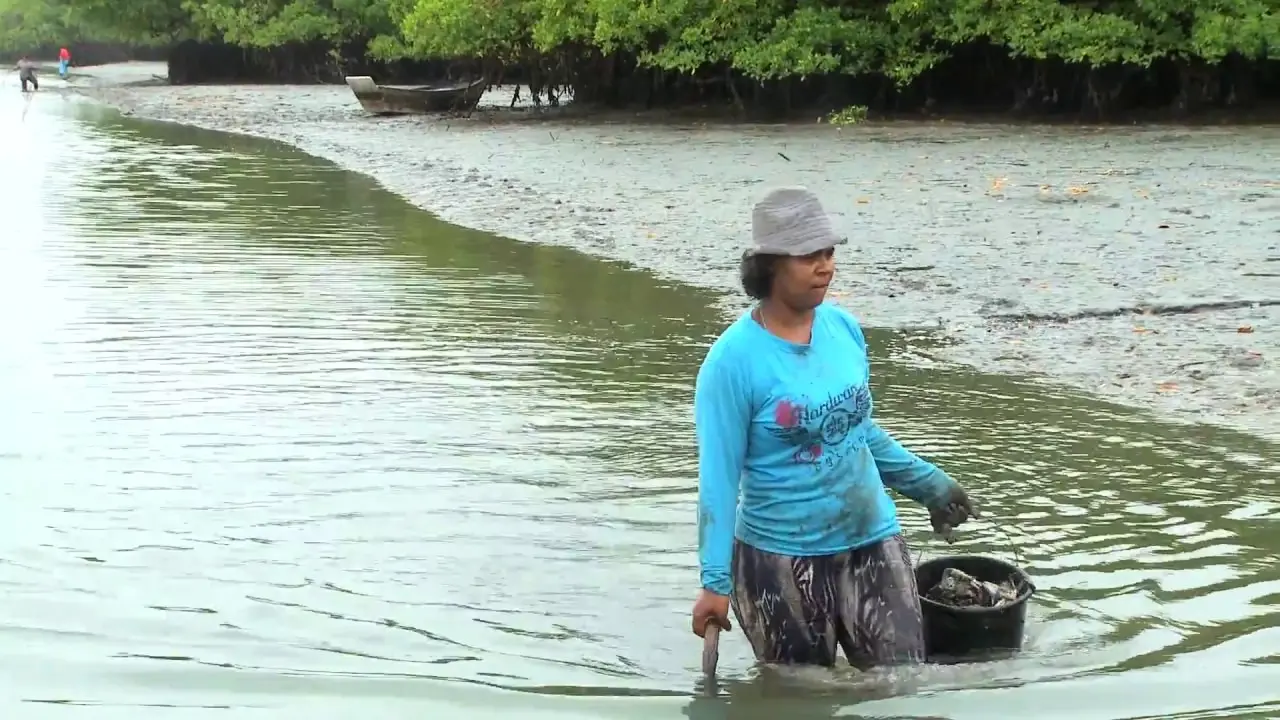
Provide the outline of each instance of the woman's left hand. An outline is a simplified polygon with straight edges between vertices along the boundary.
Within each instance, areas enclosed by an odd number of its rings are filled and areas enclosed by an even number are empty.
[[[940,505],[929,508],[930,522],[935,532],[942,536],[949,542],[954,541],[953,530],[971,518],[980,518],[978,511],[962,487],[955,483]]]

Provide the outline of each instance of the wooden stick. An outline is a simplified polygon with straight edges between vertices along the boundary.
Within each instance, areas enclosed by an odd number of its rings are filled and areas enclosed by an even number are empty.
[[[718,651],[720,631],[720,626],[710,621],[705,628],[702,656],[702,669],[705,676],[709,679],[715,679],[718,661]]]

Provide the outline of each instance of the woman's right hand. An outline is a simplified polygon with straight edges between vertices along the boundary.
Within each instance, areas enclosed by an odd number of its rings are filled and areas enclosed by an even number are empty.
[[[729,615],[730,600],[728,596],[720,595],[704,588],[700,590],[692,610],[692,630],[699,638],[704,636],[708,623],[714,623],[724,630],[731,630]]]
[[[954,542],[954,529],[971,518],[980,519],[981,517],[973,503],[963,488],[958,484],[953,484],[945,499],[939,506],[929,509],[930,521],[935,532],[945,538],[948,543]]]

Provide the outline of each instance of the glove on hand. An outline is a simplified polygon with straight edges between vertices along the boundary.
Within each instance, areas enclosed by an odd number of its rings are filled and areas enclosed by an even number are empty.
[[[957,484],[953,484],[950,490],[938,505],[929,508],[930,521],[933,529],[937,534],[942,535],[947,542],[954,542],[954,529],[965,522],[970,518],[980,518],[979,513],[972,503],[964,489]]]

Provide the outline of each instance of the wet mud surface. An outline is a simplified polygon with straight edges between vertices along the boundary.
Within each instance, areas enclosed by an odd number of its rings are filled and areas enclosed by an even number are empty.
[[[344,86],[153,86],[120,84],[151,79],[163,66],[134,64],[97,69],[81,92],[133,115],[277,139],[366,174],[445,220],[530,242],[558,244],[650,269],[661,277],[725,290],[726,312],[744,306],[736,275],[737,259],[749,236],[750,205],[770,186],[801,183],[819,193],[847,237],[833,293],[870,326],[927,328],[943,342],[913,348],[921,357],[1063,382],[1121,403],[1149,408],[1166,417],[1228,425],[1280,441],[1280,171],[1280,127],[1218,128],[1111,128],[1004,126],[945,123],[870,125],[839,131],[823,126],[664,124],[609,119],[500,122],[487,112],[470,119],[368,118]],[[507,105],[510,89],[491,93],[484,103]]]

